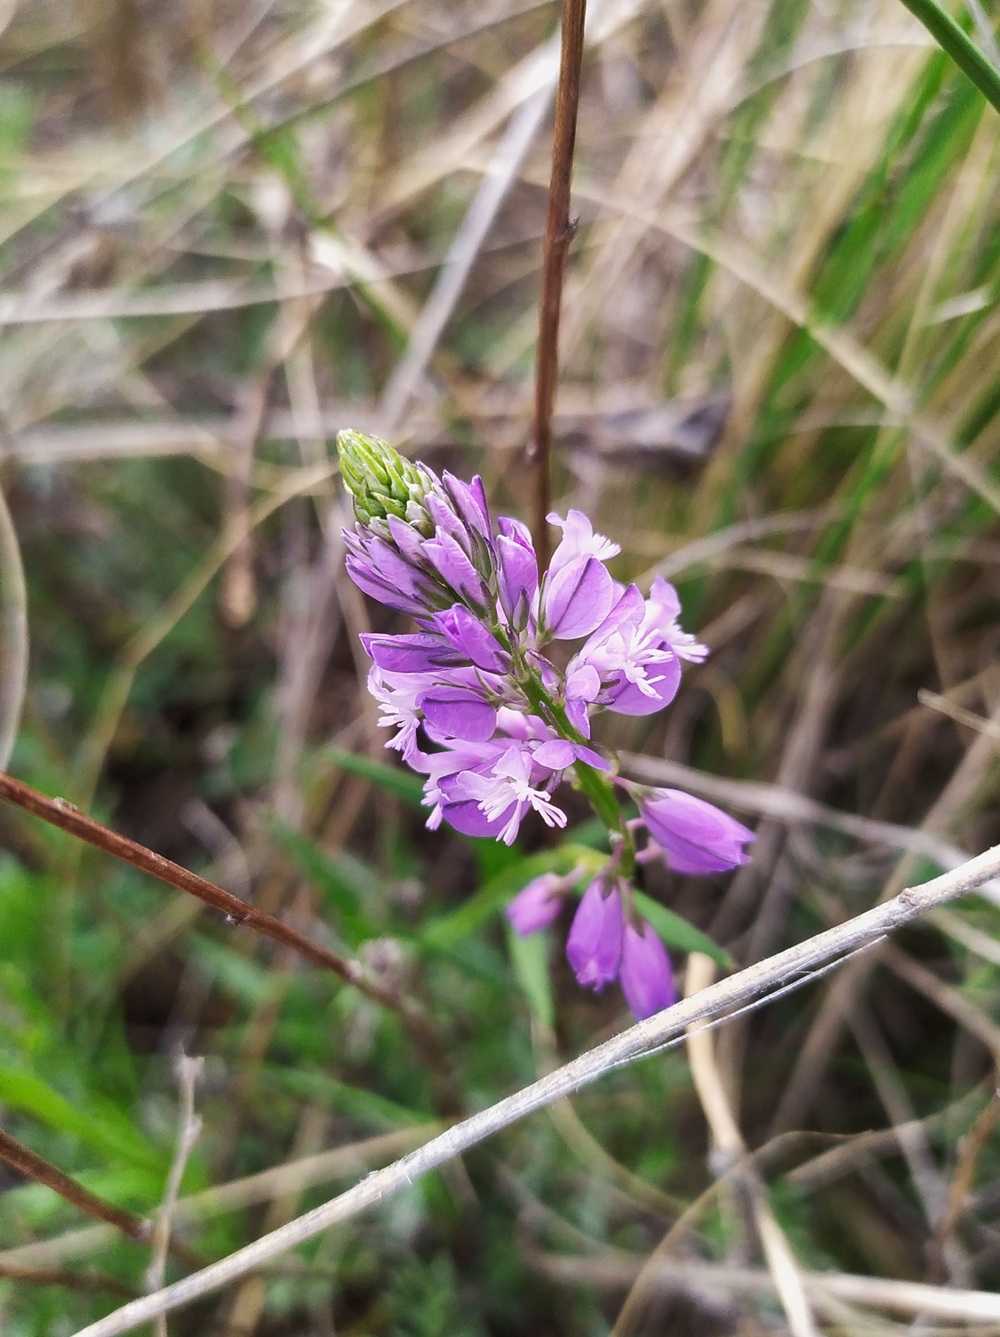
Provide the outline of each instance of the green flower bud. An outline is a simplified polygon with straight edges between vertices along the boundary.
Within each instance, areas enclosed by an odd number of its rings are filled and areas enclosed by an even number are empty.
[[[365,526],[374,518],[383,519],[392,514],[401,519],[407,519],[409,510],[414,503],[423,510],[421,503],[432,486],[432,480],[416,465],[402,457],[384,440],[350,429],[339,432],[336,442],[343,482],[353,499],[356,518]]]

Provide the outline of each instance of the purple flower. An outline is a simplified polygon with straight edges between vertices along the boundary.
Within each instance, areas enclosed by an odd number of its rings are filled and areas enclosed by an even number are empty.
[[[558,917],[567,889],[568,878],[553,872],[547,872],[530,881],[512,900],[506,907],[505,913],[514,930],[521,936],[527,936],[550,926]]]
[[[529,532],[521,522],[509,517],[500,517],[498,521],[499,534],[495,541],[498,569],[498,590],[501,606],[510,625],[521,631],[525,629],[538,587],[538,563]]]
[[[635,585],[630,585],[621,594],[614,606],[569,665],[566,678],[578,690],[582,682],[593,695],[590,699],[618,713],[637,715],[655,713],[673,700],[681,680],[678,657],[666,640],[664,623],[658,606],[645,601]],[[592,677],[583,678],[587,669]]]
[[[547,826],[565,827],[567,819],[565,812],[552,802],[546,781],[558,783],[562,773],[554,773],[534,765],[529,745],[512,743],[488,768],[470,768],[455,776],[441,787],[445,797],[444,811],[452,825],[469,834],[491,835],[509,845],[513,843],[524,816],[531,810],[537,811]]]
[[[620,975],[620,984],[627,1003],[637,1020],[642,1020],[674,1004],[676,993],[670,959],[659,937],[647,922],[641,920],[637,926],[627,922],[624,929]]]
[[[622,587],[605,566],[620,550],[578,510],[547,518],[563,532],[546,572],[540,573],[529,530],[515,518],[501,517],[493,527],[481,479],[468,484],[404,459],[386,443],[348,430],[337,441],[343,479],[353,498],[356,526],[345,534],[347,571],[361,589],[379,602],[415,618],[419,631],[363,636],[363,644],[374,662],[368,686],[379,703],[380,723],[395,730],[389,745],[425,777],[424,800],[432,829],[444,819],[461,832],[512,843],[525,816],[534,811],[550,827],[563,827],[568,819],[553,797],[566,772],[579,765],[603,772],[612,769],[606,753],[591,743],[591,717],[604,709],[627,715],[649,715],[670,703],[679,687],[682,660],[699,662],[708,650],[679,627],[680,603],[674,588],[658,577],[646,599],[635,585]],[[634,788],[655,848],[680,872],[709,872],[743,863],[750,832],[712,806],[675,791],[641,791]],[[597,894],[588,893],[574,922],[573,950],[576,954]],[[550,641],[579,640],[584,643],[570,659],[548,653]],[[597,898],[621,926],[623,891]],[[585,964],[580,968],[599,985],[611,976]]]
[[[754,833],[710,803],[678,790],[668,789],[644,789],[628,786],[635,794],[643,822],[671,868],[680,873],[701,874],[725,870],[748,862],[749,858],[743,847],[754,840]]]
[[[623,934],[623,911],[620,891],[617,883],[606,893],[606,879],[602,876],[591,883],[583,894],[568,934],[566,945],[566,955],[579,983],[599,993],[618,976],[622,956]]]

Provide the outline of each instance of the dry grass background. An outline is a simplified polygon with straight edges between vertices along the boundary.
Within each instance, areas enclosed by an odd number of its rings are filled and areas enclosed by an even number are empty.
[[[423,832],[406,787],[387,780],[355,635],[373,617],[343,578],[333,432],[373,427],[433,463],[483,473],[498,509],[529,514],[524,473],[558,16],[553,3],[6,1],[0,39],[0,478],[26,574],[31,667],[11,769],[346,950],[425,1007],[466,1108],[495,1099],[623,1022],[616,1000],[581,997],[555,955],[525,994],[495,918],[521,857]],[[754,862],[727,882],[651,887],[747,964],[997,840],[999,693],[998,119],[897,3],[592,0],[573,199],[580,220],[566,289],[555,492],[624,544],[619,574],[669,574],[713,654],[662,720],[625,721],[613,736],[634,773],[717,795],[759,821]],[[949,912],[684,1055],[659,1057],[522,1126],[402,1199],[206,1306],[169,1320],[175,1334],[500,1333],[1000,1333],[1000,1311],[970,1301],[1000,1280],[997,1114],[998,896],[992,892]],[[103,1195],[145,1215],[160,1203],[177,1127],[173,1047],[208,1056],[196,1099],[204,1130],[188,1164],[175,1224],[203,1260],[221,1255],[321,1198],[330,1182],[412,1146],[439,1117],[440,1099],[394,1017],[35,825],[0,814],[0,1107],[10,1131]],[[0,1326],[11,1335],[70,1333],[142,1286],[149,1251],[88,1227],[47,1191],[11,1180],[0,1202]],[[16,543],[1,523],[0,742],[17,712],[26,659]],[[743,1145],[752,1149],[759,1182],[731,1172]]]

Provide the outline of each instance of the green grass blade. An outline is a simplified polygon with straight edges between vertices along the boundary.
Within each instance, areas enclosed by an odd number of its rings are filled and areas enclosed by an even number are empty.
[[[928,30],[937,42],[997,110],[1000,110],[1000,74],[951,15],[933,0],[902,0],[902,2]]]

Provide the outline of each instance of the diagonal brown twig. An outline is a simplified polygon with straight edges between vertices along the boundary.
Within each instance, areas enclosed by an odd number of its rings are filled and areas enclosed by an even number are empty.
[[[45,796],[7,773],[0,772],[0,802],[9,802],[56,827],[222,912],[232,926],[245,926],[289,948],[307,960],[327,970],[372,999],[396,1013],[430,1069],[439,1074],[449,1070],[436,1037],[418,1004],[372,979],[358,961],[349,959],[316,943],[306,935],[224,889],[90,817],[64,799]],[[444,1102],[446,1113],[457,1113],[461,1105],[450,1093]]]
[[[89,1216],[113,1225],[132,1240],[141,1241],[147,1238],[151,1230],[151,1222],[92,1193],[70,1176],[17,1140],[0,1128],[0,1159],[23,1175],[47,1187]]]

